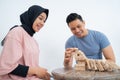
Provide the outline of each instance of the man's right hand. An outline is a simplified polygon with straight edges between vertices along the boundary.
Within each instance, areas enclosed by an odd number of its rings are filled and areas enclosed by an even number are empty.
[[[78,48],[67,48],[65,52],[64,63],[64,67],[69,68],[73,67],[72,66],[73,60],[73,54],[76,50]]]

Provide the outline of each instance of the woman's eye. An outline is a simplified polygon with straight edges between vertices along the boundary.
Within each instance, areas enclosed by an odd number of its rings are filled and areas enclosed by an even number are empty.
[[[40,20],[43,20],[41,19],[43,18],[39,17]]]
[[[43,18],[39,17],[39,21],[40,19],[42,22],[42,19],[44,23],[45,21]]]

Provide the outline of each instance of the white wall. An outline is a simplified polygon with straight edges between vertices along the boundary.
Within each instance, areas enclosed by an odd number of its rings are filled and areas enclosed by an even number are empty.
[[[117,64],[119,64],[120,66],[120,59],[117,57],[120,56],[120,47],[119,43],[120,39],[119,32],[120,23],[119,25],[120,17],[120,4],[119,6],[120,0],[0,0],[0,41],[1,41],[11,27],[17,24],[20,25],[19,16],[21,13],[28,9],[29,6],[36,4],[40,5],[44,7],[49,8],[50,12],[48,19],[45,25],[40,31],[40,32],[34,35],[35,39],[37,40],[40,47],[40,52],[41,50],[40,57],[40,66],[47,68],[50,71],[56,68],[63,67],[64,49],[65,42],[67,39],[71,34],[71,33],[65,21],[68,14],[72,12],[76,12],[82,15],[84,20],[86,21],[86,26],[87,28],[97,30],[102,32],[106,34],[110,41],[113,47],[115,54],[117,62]],[[0,52],[2,48],[3,47],[0,47]]]

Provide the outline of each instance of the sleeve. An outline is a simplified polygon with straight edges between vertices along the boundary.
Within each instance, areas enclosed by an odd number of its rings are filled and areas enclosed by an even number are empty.
[[[22,33],[17,34],[17,33],[12,32],[8,34],[10,35],[6,37],[4,46],[3,47],[2,52],[0,58],[0,75],[4,75],[9,73],[13,71],[19,64],[19,60],[21,59],[22,55],[22,46],[20,41],[21,39],[20,40],[21,36],[22,35],[18,35]]]
[[[68,48],[73,48],[74,46],[73,42],[74,43],[76,42],[71,39],[74,37],[70,37],[66,42],[65,45],[65,49]]]
[[[105,34],[101,33],[100,34],[98,39],[99,39],[100,48],[102,49],[110,45],[110,43],[108,39]]]
[[[11,74],[18,75],[16,76],[26,77],[28,72],[29,67],[28,66],[20,65],[20,64],[16,67],[18,68],[16,68],[11,72],[9,73]]]

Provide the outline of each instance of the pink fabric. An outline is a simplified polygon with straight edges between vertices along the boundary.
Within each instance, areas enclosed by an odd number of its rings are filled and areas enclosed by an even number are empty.
[[[7,35],[5,43],[0,57],[0,80],[40,80],[40,79],[34,76],[28,76],[25,78],[24,78],[17,76],[9,74],[8,73],[15,69],[18,65],[18,64],[22,64],[28,66],[39,66],[39,49],[38,45],[34,39],[33,37],[29,36],[29,34],[21,27],[15,27],[17,28],[13,28]]]

